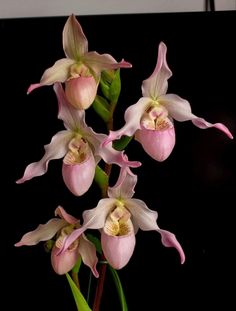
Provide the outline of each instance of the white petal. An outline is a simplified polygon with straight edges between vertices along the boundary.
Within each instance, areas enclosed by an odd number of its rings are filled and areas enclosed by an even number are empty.
[[[29,232],[24,235],[23,236],[20,241],[15,244],[16,247],[25,245],[29,246],[31,245],[35,245],[41,241],[46,241],[52,238],[61,228],[67,224],[66,220],[55,218],[54,218],[50,220],[45,224],[41,224],[34,230]]]
[[[165,106],[172,117],[178,121],[184,121],[191,120],[195,126],[196,126],[202,129],[205,129],[213,127],[218,129],[225,133],[228,137],[232,139],[234,137],[233,136],[229,130],[224,124],[220,123],[215,123],[213,124],[208,122],[202,118],[197,117],[196,115],[192,114],[191,109],[189,102],[174,94],[169,94],[162,96],[159,98],[159,102]]]
[[[96,249],[93,243],[88,240],[84,234],[82,234],[82,235],[79,242],[79,252],[82,258],[84,264],[88,266],[90,268],[93,273],[95,277],[98,277],[99,275],[97,271],[96,267],[98,260],[96,253]]]
[[[54,136],[53,137],[50,144],[46,145],[45,146],[45,153],[43,157],[40,161],[32,163],[26,167],[24,174],[22,178],[15,182],[19,184],[31,179],[34,177],[40,176],[46,173],[48,168],[48,164],[50,160],[55,159],[63,158],[67,151],[67,145],[71,138],[71,133],[68,131],[60,131]]]
[[[84,126],[84,124],[85,110],[80,110],[73,108],[66,98],[64,90],[61,84],[59,83],[55,83],[53,87],[54,90],[56,94],[58,101],[58,118],[64,121],[64,124],[66,128],[72,130],[72,131],[79,130],[77,129]]]
[[[139,129],[141,128],[140,121],[142,117],[143,114],[147,108],[151,101],[151,99],[146,97],[143,97],[139,99],[139,101],[135,104],[130,106],[125,112],[124,118],[126,123],[125,124],[120,130],[114,131],[110,131],[109,135],[105,140],[103,143],[103,146],[114,140],[121,138],[122,135],[131,136]]]
[[[86,53],[88,49],[88,42],[86,36],[85,36],[81,26],[77,20],[74,14],[73,14],[68,18],[63,30],[63,48],[65,53],[67,57],[75,60],[79,60],[80,56],[84,55],[84,53]]]
[[[168,86],[168,84],[167,80],[171,77],[172,73],[167,64],[166,60],[166,56],[167,48],[166,46],[162,41],[159,45],[158,56],[156,66],[154,71],[151,76],[147,79],[143,81],[142,88],[142,93],[144,97],[148,97],[153,99],[155,100],[161,95],[165,94],[167,90]]]
[[[97,207],[93,209],[87,210],[83,212],[83,219],[84,221],[82,227],[73,231],[64,241],[64,244],[62,248],[61,247],[61,252],[63,252],[87,229],[100,229],[104,227],[105,221],[108,214],[113,207],[116,201],[115,199],[107,198],[105,199],[101,199],[98,203]]]
[[[137,175],[133,174],[129,168],[130,167],[121,167],[119,177],[116,183],[113,187],[109,187],[108,190],[108,196],[111,198],[131,198],[134,194],[134,188],[137,182]]]

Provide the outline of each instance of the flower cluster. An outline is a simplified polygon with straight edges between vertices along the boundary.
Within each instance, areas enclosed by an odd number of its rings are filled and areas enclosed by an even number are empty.
[[[202,129],[214,127],[224,132],[229,138],[233,138],[227,127],[220,123],[212,124],[194,115],[188,101],[174,94],[167,94],[168,80],[172,74],[167,64],[166,58],[167,48],[162,41],[159,46],[156,66],[151,76],[142,82],[142,97],[134,104],[128,107],[124,114],[125,124],[121,129],[113,131],[112,126],[113,115],[120,91],[120,83],[119,68],[132,68],[131,64],[123,60],[118,62],[109,54],[99,54],[93,51],[88,53],[88,43],[81,27],[75,16],[71,15],[64,26],[63,35],[63,46],[66,57],[55,62],[53,66],[45,71],[39,83],[33,84],[29,87],[28,92],[45,85],[52,85],[58,101],[58,118],[63,121],[65,129],[55,134],[48,145],[45,145],[45,153],[42,159],[27,166],[23,175],[16,183],[21,183],[46,173],[48,169],[48,164],[50,160],[63,158],[62,169],[62,177],[67,188],[76,196],[80,196],[87,192],[95,179],[102,190],[102,197],[95,208],[83,211],[82,222],[69,214],[60,206],[55,209],[55,216],[44,225],[40,225],[34,230],[25,234],[15,246],[34,245],[41,241],[52,241],[53,245],[51,249],[51,264],[57,274],[64,274],[71,271],[80,258],[90,269],[95,277],[99,276],[96,266],[98,261],[96,247],[86,236],[86,230],[95,229],[100,231],[102,252],[108,263],[115,269],[120,269],[128,263],[133,253],[135,246],[135,235],[139,228],[144,231],[153,230],[160,233],[162,244],[167,247],[173,247],[178,251],[181,263],[185,262],[185,254],[180,244],[173,233],[162,229],[157,224],[157,212],[149,209],[143,201],[134,197],[134,189],[139,177],[130,170],[141,165],[140,161],[130,161],[124,149],[133,137],[140,143],[147,154],[157,161],[163,161],[169,157],[175,145],[175,135],[174,120],[181,121],[191,120],[194,125]],[[105,121],[109,134],[97,133],[87,125],[85,120],[87,111],[92,106]],[[120,166],[119,176],[114,186],[109,185],[112,164]],[[97,94],[100,85],[104,97]],[[102,160],[106,165],[104,170],[99,166]],[[120,143],[120,148],[115,149],[114,141]],[[124,136],[128,136],[130,140],[123,142]]]

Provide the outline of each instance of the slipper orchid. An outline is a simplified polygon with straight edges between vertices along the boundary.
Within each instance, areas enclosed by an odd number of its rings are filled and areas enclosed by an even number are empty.
[[[63,120],[66,130],[60,131],[52,138],[51,143],[45,146],[45,153],[43,157],[40,161],[29,164],[26,168],[23,177],[16,182],[20,184],[37,176],[40,176],[46,173],[48,168],[49,160],[63,158],[62,174],[64,181],[69,190],[75,195],[79,196],[85,193],[92,184],[95,173],[96,164],[102,159],[109,164],[113,163],[122,167],[123,166],[139,167],[142,163],[136,161],[130,162],[124,154],[124,152],[114,150],[111,143],[105,147],[101,147],[101,142],[104,141],[107,136],[104,134],[95,133],[92,129],[85,124],[85,110],[77,110],[70,105],[67,100],[63,89],[61,83],[55,83],[54,89],[57,96],[59,108],[58,118]]]
[[[128,167],[121,169],[119,178],[115,186],[108,188],[108,197],[100,200],[96,208],[84,211],[83,216],[83,226],[75,230],[64,240],[64,245],[61,251],[66,251],[75,240],[87,229],[101,229],[101,241],[104,254],[110,265],[117,269],[124,267],[130,259],[133,253],[135,245],[135,235],[139,229],[146,231],[153,230],[159,232],[161,235],[162,244],[167,247],[175,247],[179,253],[181,262],[183,264],[185,260],[185,256],[181,246],[173,233],[159,228],[156,222],[157,218],[157,212],[149,209],[144,202],[138,199],[132,198],[134,193],[134,188],[137,182],[137,176],[132,173]]]
[[[56,240],[51,252],[51,263],[53,268],[57,274],[64,274],[70,271],[74,266],[78,260],[80,255],[85,265],[89,266],[95,277],[99,276],[96,269],[96,265],[98,261],[96,254],[96,249],[93,243],[88,240],[84,234],[83,234],[75,240],[65,252],[58,254],[63,244],[64,239],[75,230],[80,227],[80,223],[78,219],[75,218],[66,212],[63,208],[59,206],[55,211],[55,216],[59,216],[61,218],[53,218],[43,225],[40,225],[33,231],[26,233],[19,242],[15,244],[16,247],[23,246],[29,246],[38,244],[41,241],[47,241],[51,239],[55,236]]]
[[[66,95],[71,105],[78,109],[87,109],[93,102],[95,98],[100,79],[101,71],[122,68],[129,68],[133,65],[123,60],[118,63],[110,54],[99,54],[96,52],[88,52],[88,42],[79,23],[73,13],[68,19],[63,30],[63,47],[66,57],[57,61],[54,65],[45,71],[39,83],[30,85],[27,93],[28,93],[37,88],[46,85],[51,85],[57,82],[65,82],[65,89]]]
[[[224,132],[231,140],[233,137],[227,127],[220,123],[212,124],[192,114],[190,105],[188,101],[174,94],[166,94],[168,86],[168,79],[171,77],[172,73],[167,64],[166,58],[167,46],[161,41],[159,48],[157,62],[155,69],[151,76],[142,82],[142,93],[143,97],[135,104],[129,107],[126,111],[124,116],[126,123],[120,130],[114,131],[110,131],[108,138],[104,141],[103,145],[114,140],[119,139],[122,135],[133,136],[135,133],[135,139],[141,143],[145,151],[153,158],[158,161],[164,161],[170,154],[175,144],[175,133],[173,119],[180,121],[184,121],[191,120],[194,125],[202,129],[214,127]]]

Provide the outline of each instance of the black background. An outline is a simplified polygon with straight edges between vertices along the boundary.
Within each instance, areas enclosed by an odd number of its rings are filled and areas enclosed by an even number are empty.
[[[159,163],[148,157],[137,142],[132,142],[127,149],[130,160],[139,160],[144,164],[134,172],[139,176],[135,197],[144,200],[149,208],[159,211],[158,225],[175,233],[186,253],[186,264],[180,265],[176,250],[162,247],[159,234],[153,232],[138,232],[135,252],[128,265],[119,272],[126,294],[129,310],[186,310],[221,307],[224,311],[235,305],[231,283],[235,281],[235,258],[233,254],[235,246],[235,220],[233,216],[235,207],[235,175],[234,164],[236,152],[235,140],[231,141],[217,129],[200,130],[190,122],[176,123],[176,145],[170,157],[164,163]],[[53,216],[54,209],[60,204],[68,211],[79,217],[83,210],[95,207],[100,197],[96,184],[81,198],[74,197],[64,186],[61,175],[61,160],[50,161],[48,174],[17,186],[14,181],[22,176],[25,166],[43,157],[43,147],[57,131],[63,128],[57,117],[57,103],[52,87],[43,87],[26,96],[26,90],[30,84],[38,82],[44,70],[64,56],[62,45],[62,30],[67,17],[49,17],[0,20],[1,70],[1,98],[2,212],[2,271],[5,296],[9,295],[6,309],[41,310],[77,310],[64,276],[56,276],[51,267],[49,255],[44,252],[42,244],[34,247],[13,248],[14,243],[18,241],[24,233],[33,229],[40,223],[44,223]],[[128,106],[135,103],[141,96],[141,82],[152,73],[155,66],[159,41],[164,41],[168,47],[167,60],[173,74],[169,82],[169,93],[175,93],[189,101],[195,114],[211,122],[222,122],[236,135],[235,89],[235,12],[227,12],[175,13],[95,16],[82,16],[79,20],[88,39],[90,51],[95,50],[100,53],[111,53],[118,61],[123,58],[133,64],[133,69],[121,69],[122,87],[120,101],[115,117],[115,129],[123,125],[123,113]],[[101,310],[119,310],[119,303],[108,273]],[[104,131],[103,124],[90,108],[86,122],[99,132]],[[82,268],[81,288],[86,292],[88,269]]]

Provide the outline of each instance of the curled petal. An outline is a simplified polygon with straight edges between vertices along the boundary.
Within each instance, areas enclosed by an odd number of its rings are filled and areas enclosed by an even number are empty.
[[[115,269],[120,269],[124,267],[129,261],[133,253],[135,246],[135,236],[133,232],[128,235],[122,236],[113,236],[107,235],[102,229],[101,240],[102,247],[105,257],[111,266]]]
[[[160,233],[162,238],[161,240],[163,245],[167,247],[174,247],[178,251],[180,258],[182,264],[185,260],[185,256],[182,248],[180,244],[177,240],[174,234],[165,230],[160,229],[157,224],[156,222],[157,218],[158,215],[156,211],[150,210],[143,201],[136,199],[127,199],[125,202],[126,207],[128,208],[133,217],[133,221],[140,229],[145,231],[154,230]]]
[[[167,80],[171,77],[172,73],[167,64],[166,60],[166,56],[167,48],[166,46],[162,41],[159,45],[157,63],[154,71],[151,76],[147,79],[143,81],[142,88],[142,93],[144,97],[149,97],[153,99],[157,99],[160,95],[162,95],[166,93],[168,87],[168,83]]]
[[[107,54],[99,54],[96,52],[89,52],[85,54],[83,58],[83,62],[94,71],[98,76],[102,70],[116,69],[119,68],[131,68],[132,66],[130,63],[123,60],[121,62],[117,62],[111,55]]]
[[[129,168],[130,167],[124,166],[126,167],[121,167],[120,172],[118,179],[116,183],[113,187],[109,187],[108,190],[108,196],[111,198],[131,198],[134,194],[135,193],[134,189],[137,182],[137,175],[133,174]]]
[[[59,206],[58,206],[55,211],[55,216],[59,216],[60,218],[65,220],[67,223],[71,224],[75,224],[79,222],[79,220],[66,212],[63,207]]]
[[[95,173],[96,164],[94,158],[92,154],[90,154],[90,156],[84,161],[80,163],[76,164],[65,164],[63,161],[62,172],[63,178],[65,183],[68,188],[74,195],[79,196],[83,195],[90,187],[93,181],[93,180]]]
[[[159,100],[166,108],[171,116],[178,121],[186,121],[191,120],[195,126],[200,127],[198,128],[204,129],[212,127],[214,127],[220,130],[225,133],[228,137],[232,139],[233,137],[232,135],[226,126],[221,123],[217,123],[213,124],[208,122],[202,118],[200,118],[191,113],[191,108],[189,102],[174,94],[166,94],[168,95],[161,96]]]
[[[182,265],[185,261],[185,255],[183,250],[180,244],[176,238],[174,234],[168,231],[158,228],[157,232],[158,231],[161,235],[161,239],[162,243],[165,247],[173,247],[178,251],[180,258],[181,263]]]
[[[50,220],[45,224],[41,224],[34,230],[25,234],[23,236],[20,241],[15,244],[16,247],[27,245],[27,246],[34,245],[38,244],[41,241],[46,241],[50,239],[63,227],[68,223],[65,220],[56,218],[54,218]]]
[[[88,42],[86,37],[79,22],[77,20],[74,14],[73,14],[68,18],[63,30],[63,48],[66,56],[71,59],[78,60],[81,58],[79,57],[83,55],[87,52],[88,48]]]
[[[167,159],[171,153],[174,147],[175,143],[175,132],[174,127],[172,127],[165,130],[149,130],[144,128],[140,130],[137,131],[135,135],[135,139],[141,143],[143,148],[147,154],[157,161],[163,161]]]
[[[27,91],[27,95],[28,94],[37,88],[46,85],[51,85],[56,82],[63,82],[67,80],[68,76],[69,69],[72,64],[74,64],[74,60],[64,58],[57,61],[56,61],[54,65],[46,70],[41,78],[40,83],[30,85],[30,86]]]
[[[96,96],[97,92],[98,84],[95,80],[93,76],[84,77],[82,76],[80,77],[71,79],[66,82],[65,87],[66,97],[67,95],[68,100],[73,107],[77,109],[86,109],[90,107],[94,100]]]
[[[22,178],[15,182],[19,184],[31,179],[34,177],[40,176],[46,173],[48,168],[48,164],[50,160],[55,159],[63,158],[67,151],[67,145],[71,138],[71,133],[67,131],[60,131],[54,136],[53,137],[50,144],[46,145],[45,146],[45,153],[43,157],[40,161],[32,163],[26,167],[24,174]]]
[[[57,274],[62,275],[68,272],[73,268],[77,261],[79,256],[79,253],[78,248],[76,248],[72,250],[68,250],[63,253],[58,254],[59,250],[60,249],[55,246],[54,246],[51,253],[51,263],[54,270]]]
[[[148,107],[151,101],[150,98],[144,97],[143,97],[139,99],[139,100],[136,104],[132,105],[126,109],[124,117],[125,119],[125,124],[120,130],[114,131],[110,131],[109,135],[104,141],[101,146],[104,146],[110,142],[117,139],[121,138],[122,135],[133,136],[133,135],[137,130],[141,128],[140,121],[142,117],[143,114]]]
[[[88,266],[91,270],[93,273],[95,277],[99,277],[98,271],[97,271],[96,267],[98,260],[96,253],[96,249],[93,243],[88,240],[84,234],[82,234],[80,239],[79,246],[79,252],[82,258],[84,264]]]
[[[65,93],[61,83],[55,83],[53,87],[54,90],[56,94],[58,102],[58,118],[62,120],[64,122],[64,126],[72,131],[75,131],[79,129],[77,128],[85,127],[86,125],[84,120],[85,116],[85,111],[76,109],[69,103],[65,95]]]
[[[116,200],[111,198],[107,198],[105,199],[101,199],[98,203],[97,207],[93,209],[87,210],[83,212],[83,219],[84,221],[82,227],[73,231],[66,239],[65,237],[63,248],[62,246],[61,252],[64,252],[85,230],[90,229],[100,229],[104,227],[105,222],[106,218],[110,211],[114,206]]]

